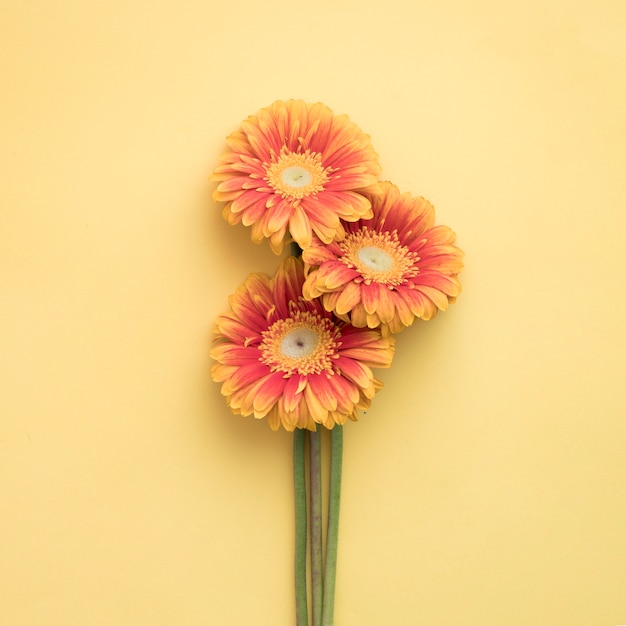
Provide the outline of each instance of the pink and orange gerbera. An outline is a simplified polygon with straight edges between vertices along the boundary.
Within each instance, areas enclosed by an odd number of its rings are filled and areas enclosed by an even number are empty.
[[[228,149],[211,178],[219,183],[213,195],[214,200],[225,202],[222,213],[228,223],[250,225],[252,240],[258,243],[267,238],[273,251],[279,255],[289,235],[303,249],[309,247],[313,233],[323,244],[342,239],[344,235],[343,223],[371,216],[371,194],[377,192],[380,167],[369,137],[344,115],[337,116],[323,103],[308,104],[300,100],[276,102],[245,120],[239,129],[227,138]]]
[[[309,299],[321,298],[324,308],[357,327],[382,327],[384,331],[398,332],[412,324],[415,318],[430,319],[440,310],[445,310],[462,290],[457,277],[463,265],[463,253],[455,245],[455,234],[446,226],[434,224],[434,207],[423,198],[400,192],[391,182],[382,183],[382,194],[370,196],[372,202],[373,218],[345,224],[346,236],[342,241],[328,244],[314,237],[311,246],[302,251],[308,274],[303,289],[304,296]]]
[[[211,355],[217,362],[212,369],[212,379],[223,384],[221,390],[234,413],[257,418],[266,418],[274,431],[282,425],[288,432],[298,428],[315,430],[318,423],[328,428],[357,418],[357,409],[366,409],[382,383],[374,377],[371,368],[390,367],[394,350],[394,338],[382,335],[379,329],[356,328],[326,311],[318,299],[306,300],[301,296],[304,279],[304,263],[294,256],[285,258],[274,278],[258,273],[252,274],[230,299],[231,311],[218,317],[215,330],[216,336]]]

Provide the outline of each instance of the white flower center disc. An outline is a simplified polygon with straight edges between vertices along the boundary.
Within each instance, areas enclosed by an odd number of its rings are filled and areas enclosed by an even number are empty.
[[[384,251],[377,247],[373,246],[364,246],[358,250],[357,255],[360,261],[370,270],[385,272],[393,269],[394,261],[392,257]]]
[[[294,188],[306,187],[306,186],[310,185],[313,179],[311,172],[307,168],[295,165],[284,168],[280,175],[283,183],[288,186]]]
[[[283,339],[280,346],[280,350],[284,356],[296,359],[308,356],[316,349],[319,343],[319,334],[310,329],[301,327],[291,330]]]

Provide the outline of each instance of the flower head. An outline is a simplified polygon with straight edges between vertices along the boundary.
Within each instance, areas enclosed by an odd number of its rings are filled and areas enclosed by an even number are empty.
[[[310,245],[313,232],[324,244],[344,237],[342,220],[349,223],[371,215],[370,198],[363,194],[377,191],[380,168],[369,138],[344,115],[336,116],[322,103],[308,104],[300,100],[276,102],[245,120],[240,128],[227,138],[229,149],[221,158],[222,162],[210,179],[220,182],[213,195],[213,200],[225,202],[222,215],[231,224],[241,223],[252,227],[251,236],[257,244],[267,237],[275,254],[281,254],[287,231],[303,250]]]
[[[230,299],[231,312],[218,317],[215,330],[216,336],[211,355],[217,362],[211,372],[214,380],[222,384],[221,390],[234,414],[267,419],[272,429],[276,430],[281,426],[292,432],[296,427],[315,430],[318,423],[328,428],[357,418],[357,409],[366,409],[382,383],[373,376],[371,367],[390,367],[394,349],[393,337],[383,337],[380,330],[355,328],[326,311],[319,300],[306,301],[302,296],[304,269],[302,261],[294,257],[286,257],[274,278],[258,273],[252,274]]]
[[[311,246],[302,252],[308,274],[303,289],[304,296],[310,299],[321,298],[325,309],[334,313],[357,327],[383,327],[384,331],[398,332],[413,323],[415,318],[430,319],[440,310],[445,310],[462,290],[457,276],[462,268],[463,252],[454,245],[455,235],[447,226],[434,226],[434,207],[423,198],[400,193],[395,185],[385,182],[382,195],[372,196],[373,218],[345,225],[346,235],[342,241],[326,245],[315,237]]]

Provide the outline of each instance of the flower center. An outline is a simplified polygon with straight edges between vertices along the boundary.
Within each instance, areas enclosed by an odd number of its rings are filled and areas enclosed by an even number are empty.
[[[394,258],[382,249],[375,246],[365,246],[358,249],[356,254],[358,258],[368,269],[379,272],[387,272],[394,267]]]
[[[344,253],[340,260],[349,267],[355,269],[361,274],[366,284],[376,282],[388,285],[392,287],[400,285],[418,274],[419,270],[417,264],[419,256],[400,243],[396,230],[389,232],[378,232],[364,227],[357,231],[349,234],[340,245]]]
[[[278,320],[262,333],[263,338],[259,348],[261,352],[261,362],[270,367],[272,372],[281,371],[290,376],[296,373],[303,375],[316,374],[333,369],[333,359],[337,358],[340,335],[339,329],[335,326],[331,320],[309,311],[294,311],[291,317]]]
[[[324,185],[329,179],[329,175],[333,171],[331,167],[324,168],[321,161],[321,154],[307,150],[302,153],[291,152],[284,146],[277,160],[270,164],[264,163],[266,174],[264,179],[274,190],[284,198],[295,200],[324,190]]]
[[[319,343],[319,335],[314,331],[306,327],[295,327],[285,335],[280,344],[280,352],[288,358],[299,359],[307,356],[315,350]]]
[[[305,187],[311,184],[313,178],[311,172],[307,169],[298,165],[293,165],[295,166],[285,167],[280,174],[281,179],[284,184],[293,188]]]

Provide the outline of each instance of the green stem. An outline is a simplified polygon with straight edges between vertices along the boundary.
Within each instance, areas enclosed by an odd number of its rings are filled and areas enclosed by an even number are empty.
[[[291,242],[290,247],[290,254],[293,256],[298,257],[302,255],[302,250],[299,245],[295,242]]]
[[[296,626],[308,626],[307,590],[306,567],[307,532],[306,481],[305,472],[305,431],[297,428],[294,432],[294,447],[293,452],[294,470],[295,506],[295,582],[296,604]]]
[[[321,431],[320,427],[314,432],[309,432],[310,456],[310,529],[311,551],[311,580],[312,602],[312,626],[321,626],[323,598],[322,532],[322,493],[321,470]]]
[[[329,489],[328,523],[326,543],[326,559],[324,577],[322,626],[333,626],[337,559],[338,533],[342,471],[343,441],[343,426],[335,425],[331,432],[331,451]]]

